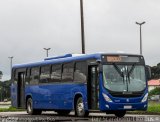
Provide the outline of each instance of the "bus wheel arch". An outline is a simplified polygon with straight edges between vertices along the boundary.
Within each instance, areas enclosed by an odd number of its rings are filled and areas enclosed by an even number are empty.
[[[75,115],[81,117],[88,116],[89,114],[89,112],[85,110],[85,107],[83,106],[85,106],[83,102],[83,98],[81,94],[76,94],[74,98],[74,105]],[[83,109],[81,111],[83,112],[79,112],[78,106],[79,106]]]

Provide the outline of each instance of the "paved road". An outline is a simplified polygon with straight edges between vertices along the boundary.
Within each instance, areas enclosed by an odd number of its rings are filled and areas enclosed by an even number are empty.
[[[1,112],[0,115],[0,122],[2,121],[3,122],[23,122],[27,121],[32,122],[37,122],[41,121],[46,122],[54,122],[52,121],[60,122],[64,122],[62,121],[68,122],[72,121],[81,122],[88,122],[86,121],[93,122],[126,122],[160,122],[160,116],[156,115],[134,115],[128,114],[123,118],[119,118],[121,119],[114,117],[116,116],[111,115],[107,115],[103,113],[92,113],[88,116],[90,117],[82,118],[76,117],[74,116],[74,112],[70,112],[72,113],[68,116],[59,116],[54,112],[43,112],[43,114],[41,115],[29,115],[25,112]]]

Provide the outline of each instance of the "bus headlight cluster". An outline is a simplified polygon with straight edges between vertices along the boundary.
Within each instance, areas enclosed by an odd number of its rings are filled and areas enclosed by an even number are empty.
[[[107,102],[112,102],[112,101],[109,97],[109,96],[103,93],[102,94],[104,98]]]
[[[146,93],[141,102],[146,102],[148,98],[148,93]]]

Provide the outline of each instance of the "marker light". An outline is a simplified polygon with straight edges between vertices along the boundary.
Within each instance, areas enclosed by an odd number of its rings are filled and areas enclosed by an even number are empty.
[[[102,94],[104,98],[107,102],[113,102],[106,94],[102,93]]]
[[[146,102],[148,98],[148,93],[146,93],[141,102]]]

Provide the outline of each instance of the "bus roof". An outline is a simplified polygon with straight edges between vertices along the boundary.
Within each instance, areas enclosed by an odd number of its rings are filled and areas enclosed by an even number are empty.
[[[53,57],[45,58],[44,60],[37,62],[22,64],[17,64],[12,67],[14,69],[18,68],[33,67],[44,65],[53,64],[55,64],[69,62],[78,60],[79,61],[90,59],[94,59],[101,60],[101,55],[124,55],[139,56],[143,56],[141,55],[135,54],[119,53],[96,53],[94,54],[68,54],[61,56]]]

